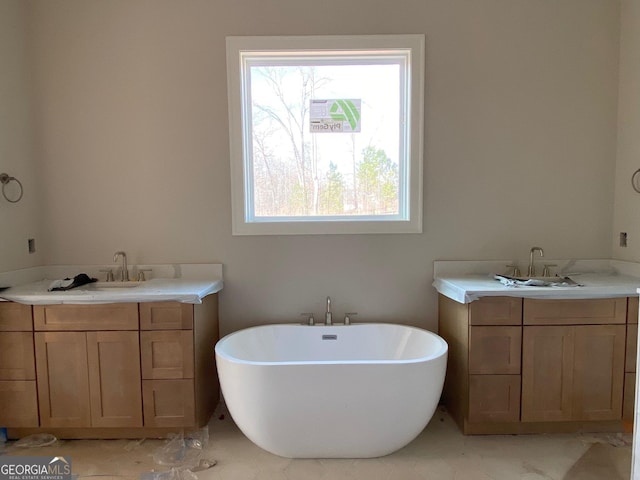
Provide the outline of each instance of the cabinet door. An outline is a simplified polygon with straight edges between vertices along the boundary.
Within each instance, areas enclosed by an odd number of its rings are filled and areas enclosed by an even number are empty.
[[[0,332],[0,380],[35,380],[35,366],[33,336],[33,332]]]
[[[469,394],[469,422],[518,422],[520,418],[520,375],[470,375]]]
[[[625,373],[625,380],[623,402],[623,421],[632,423],[634,422],[635,404],[635,397],[636,375],[635,373]]]
[[[573,420],[617,420],[621,419],[624,376],[625,350],[625,325],[590,325],[574,327],[574,334],[573,387]]]
[[[525,327],[523,336],[522,421],[593,421],[621,419],[624,376],[625,346],[625,325],[583,325],[579,326],[547,326]]]
[[[144,427],[186,427],[195,425],[194,379],[177,379],[175,380],[143,380]]]
[[[469,374],[512,374],[519,375],[521,370],[521,351],[522,327],[518,326],[470,326],[469,353]]]
[[[193,330],[164,331],[141,331],[141,347],[142,379],[171,379],[194,378],[194,367]]]
[[[523,329],[522,390],[522,422],[566,421],[571,420],[574,346],[572,326],[530,326]]]
[[[36,332],[35,337],[37,380],[41,423],[41,427],[90,427],[89,389],[86,344],[86,334],[82,332]]]
[[[0,426],[18,428],[38,427],[38,410],[36,384],[35,380],[29,381],[0,381]]]
[[[91,406],[91,427],[142,427],[142,410],[139,339],[138,332],[126,331],[86,332]]]

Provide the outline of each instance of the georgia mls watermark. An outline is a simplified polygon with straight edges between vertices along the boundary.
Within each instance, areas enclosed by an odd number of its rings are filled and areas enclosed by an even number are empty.
[[[71,458],[58,456],[53,457],[49,456],[0,456],[0,480],[71,480]]]

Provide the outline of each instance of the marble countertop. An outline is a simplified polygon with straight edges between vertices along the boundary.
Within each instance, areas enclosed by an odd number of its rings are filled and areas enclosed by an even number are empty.
[[[571,272],[561,272],[582,286],[506,286],[493,278],[493,273],[479,273],[483,270],[496,273],[502,273],[505,262],[435,262],[439,265],[434,265],[434,280],[433,285],[438,292],[460,303],[469,303],[482,297],[491,296],[508,296],[526,298],[551,299],[579,299],[636,296],[640,287],[640,264],[609,260],[580,262],[571,261]],[[562,260],[557,263],[563,266]]]
[[[13,275],[2,274],[2,279],[5,283],[12,282],[16,285],[0,292],[0,300],[33,305],[62,304],[89,304],[174,301],[185,303],[200,304],[205,296],[219,292],[223,289],[222,266],[218,264],[194,265],[177,265],[166,265],[144,266],[153,268],[154,277],[142,282],[128,282],[128,287],[117,288],[118,283],[101,282],[88,284],[65,291],[47,291],[53,279],[71,277],[78,273],[85,272],[92,276],[93,272],[99,271],[101,266],[78,266],[52,267],[30,272],[19,271]],[[72,271],[77,273],[63,273]],[[34,281],[37,276],[42,277]]]

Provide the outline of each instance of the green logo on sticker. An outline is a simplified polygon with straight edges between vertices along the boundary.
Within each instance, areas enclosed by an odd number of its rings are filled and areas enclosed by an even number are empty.
[[[350,100],[336,100],[332,105],[330,111],[331,119],[338,121],[348,121],[349,124],[354,131],[360,119],[360,114],[354,103]]]

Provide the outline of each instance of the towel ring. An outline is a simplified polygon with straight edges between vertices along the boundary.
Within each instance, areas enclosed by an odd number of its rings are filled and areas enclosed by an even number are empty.
[[[17,178],[10,176],[3,172],[0,176],[0,182],[2,185],[2,195],[8,202],[13,203],[17,203],[22,199],[23,195],[23,187],[21,182]],[[5,189],[8,184],[13,181],[17,183],[19,187],[20,191],[19,195],[16,199],[12,199],[7,196]]]
[[[632,186],[634,190],[638,193],[640,193],[640,185],[637,180],[638,175],[640,175],[640,169],[638,169],[632,174],[631,181]]]

